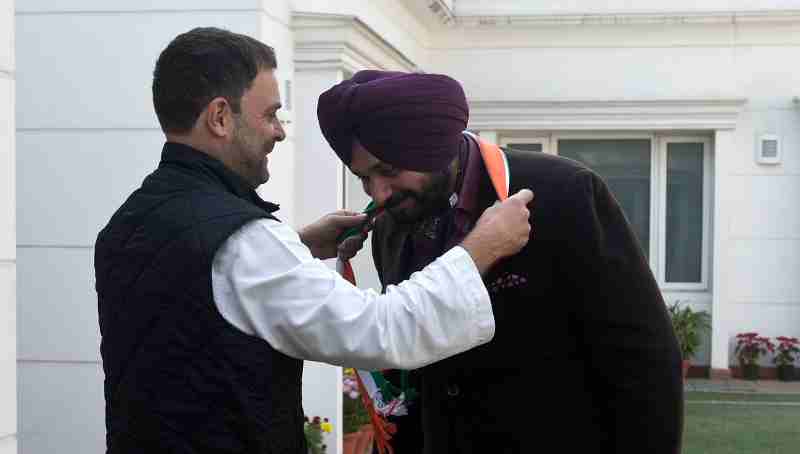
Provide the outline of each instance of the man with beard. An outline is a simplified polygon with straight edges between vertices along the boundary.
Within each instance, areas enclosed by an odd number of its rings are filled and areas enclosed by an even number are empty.
[[[262,200],[254,189],[268,180],[267,156],[286,135],[276,115],[280,106],[273,49],[250,37],[212,28],[197,28],[175,38],[159,56],[153,76],[153,103],[166,138],[159,166],[116,212],[98,237],[94,254],[105,385],[107,445],[108,453],[247,453],[306,454],[301,393],[302,358],[362,368],[419,367],[487,342],[494,334],[492,308],[480,275],[498,259],[518,252],[529,239],[529,191],[521,191],[502,205],[486,210],[473,234],[413,278],[380,295],[356,289],[318,259],[352,255],[361,245],[359,238],[337,248],[336,237],[348,228],[366,221],[364,216],[338,212],[296,232],[272,216],[278,206]]]
[[[405,280],[469,234],[480,212],[519,187],[531,187],[536,193],[535,236],[518,254],[495,265],[484,278],[492,298],[498,331],[490,343],[415,371],[421,380],[421,441],[417,439],[415,415],[400,418],[397,454],[418,453],[422,442],[425,454],[515,453],[533,452],[678,453],[682,430],[682,382],[679,350],[659,289],[630,225],[603,180],[589,169],[572,160],[546,154],[503,150],[466,131],[469,109],[460,83],[445,75],[363,71],[324,92],[318,100],[318,118],[325,138],[378,206],[388,206],[389,215],[378,219],[372,234],[373,256],[383,287]]]

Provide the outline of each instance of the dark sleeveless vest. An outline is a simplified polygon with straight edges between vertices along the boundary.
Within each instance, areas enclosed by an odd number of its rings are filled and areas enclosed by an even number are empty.
[[[102,354],[105,377],[107,448],[108,453],[306,453],[301,400],[302,362],[277,352],[266,341],[239,331],[222,318],[213,300],[211,269],[215,252],[232,233],[251,220],[271,217],[277,206],[261,200],[243,180],[218,161],[187,146],[167,142],[159,166],[123,204],[100,233],[95,246],[95,267]]]

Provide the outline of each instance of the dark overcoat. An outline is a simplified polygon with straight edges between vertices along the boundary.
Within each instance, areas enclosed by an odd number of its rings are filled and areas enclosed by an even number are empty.
[[[680,452],[683,404],[680,354],[661,293],[631,226],[604,181],[589,169],[573,160],[541,153],[507,151],[511,194],[525,187],[534,190],[532,239],[519,254],[496,265],[485,277],[496,321],[496,333],[492,342],[419,370],[422,380],[422,417],[425,453],[432,454],[581,452],[671,454]],[[394,224],[390,216],[381,217],[373,234],[373,254],[383,286],[400,282],[408,278],[407,231]],[[488,176],[480,190],[484,208],[495,200]]]

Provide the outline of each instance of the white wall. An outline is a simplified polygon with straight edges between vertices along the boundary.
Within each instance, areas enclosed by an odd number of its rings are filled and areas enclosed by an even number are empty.
[[[732,159],[727,177],[732,199],[737,201],[736,215],[732,216],[728,231],[727,258],[730,262],[729,289],[730,299],[729,336],[746,331],[755,331],[770,336],[800,336],[800,214],[797,209],[800,204],[800,106],[786,99],[786,93],[800,93],[800,66],[792,56],[800,50],[800,46],[785,48],[750,49],[740,60],[745,66],[770,62],[775,70],[785,70],[783,76],[765,77],[752,86],[754,103],[743,115],[742,126],[736,133],[736,139],[741,148]],[[778,166],[767,166],[755,164],[756,136],[763,133],[777,134],[782,140],[783,164]]]
[[[216,26],[255,36],[277,47],[281,82],[292,75],[292,53],[287,3],[270,1],[268,10],[258,0],[230,0],[223,4],[204,0],[180,0],[135,2],[88,0],[51,1],[21,0],[16,10],[17,92],[18,193],[19,197],[17,248],[19,268],[18,306],[19,448],[21,453],[102,453],[105,448],[104,406],[93,263],[93,244],[99,230],[122,201],[158,163],[163,139],[152,107],[150,86],[154,64],[159,53],[175,35],[197,26]],[[277,147],[271,166],[274,181],[262,189],[264,196],[277,202],[290,198],[291,189],[286,186],[292,172],[291,156],[293,137]],[[14,246],[0,248],[0,300],[5,304],[13,296]],[[14,431],[11,416],[5,417],[6,404],[0,407],[0,435]],[[5,59],[0,59],[0,87],[10,87],[13,74],[5,71]],[[9,242],[4,224],[0,220],[0,247]],[[0,188],[0,207],[6,211],[8,191]],[[8,378],[0,374],[0,390],[6,394]],[[0,105],[9,106],[9,96],[0,95]],[[280,213],[291,221],[291,208]]]
[[[17,333],[16,298],[16,251],[15,247],[16,227],[16,204],[15,125],[14,113],[15,102],[14,9],[14,0],[0,0],[0,403],[0,454],[12,454],[17,452],[17,416],[16,412],[17,394],[16,360],[17,354],[16,337]]]
[[[727,144],[716,151],[715,189],[723,206],[718,220],[723,240],[713,260],[724,262],[715,278],[724,294],[717,317],[722,317],[715,336],[721,336],[717,349],[730,348],[730,339],[737,333],[754,329],[768,336],[800,335],[800,216],[796,207],[800,205],[800,107],[791,100],[800,93],[800,21],[763,23],[670,25],[658,24],[615,26],[582,25],[523,27],[460,27],[440,31],[432,40],[429,71],[447,73],[462,81],[471,100],[579,99],[610,100],[619,99],[744,98],[748,101]],[[757,134],[762,133],[777,133],[782,139],[784,161],[780,166],[762,166],[753,161]],[[711,309],[711,294],[669,293],[668,299],[689,299],[702,309]],[[729,350],[717,356],[717,369],[734,362]],[[475,71],[476,63],[487,70]]]
[[[294,49],[289,0],[262,0],[262,10],[257,16],[257,30],[254,36],[275,49],[278,66],[277,73],[283,106],[281,118],[286,119],[285,130],[288,137],[276,146],[269,157],[270,178],[268,182],[260,187],[258,191],[263,198],[281,205],[281,210],[275,214],[283,221],[294,225],[296,208],[294,201],[293,175],[295,174],[295,115],[297,104],[296,86],[294,88]],[[292,87],[287,94],[287,80]],[[287,99],[290,94],[293,99]]]

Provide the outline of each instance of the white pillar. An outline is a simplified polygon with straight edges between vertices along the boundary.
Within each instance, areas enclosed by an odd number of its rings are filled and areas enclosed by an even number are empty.
[[[349,15],[294,12],[292,19],[294,34],[294,57],[295,127],[294,220],[297,227],[303,226],[334,210],[345,208],[352,210],[362,210],[366,201],[352,176],[346,176],[345,168],[322,136],[316,113],[319,94],[341,81],[346,76],[362,69],[413,70],[414,64],[361,21]],[[335,454],[342,451],[342,423],[340,419],[342,404],[341,368],[306,361],[304,374],[303,403],[307,416],[319,415],[333,420],[337,443],[328,452]],[[369,262],[367,248],[353,264],[359,276],[359,285],[377,287],[374,267]]]
[[[0,2],[0,454],[13,454],[17,452],[17,407],[16,360],[17,356],[16,323],[16,211],[15,117],[14,10],[14,0]]]
[[[342,70],[334,68],[307,69],[298,67],[295,76],[297,105],[295,115],[297,132],[295,159],[296,172],[295,177],[295,200],[296,210],[295,217],[298,228],[316,220],[321,216],[331,211],[343,208],[343,166],[322,135],[317,118],[317,102],[320,94],[342,80]]]
[[[308,69],[299,64],[295,74],[295,128],[296,132],[294,188],[295,195],[293,200],[296,226],[300,227],[316,220],[323,215],[344,207],[343,166],[322,135],[316,115],[317,98],[321,93],[342,80],[342,70],[333,67]],[[341,368],[319,363],[306,361],[303,376],[303,404],[306,415],[328,417],[334,425],[335,445],[329,446],[328,453],[335,454],[342,451],[342,422],[340,418],[342,405],[342,375]]]
[[[729,190],[729,162],[736,150],[734,130],[717,130],[715,134],[713,155],[714,163],[714,199],[713,238],[712,311],[711,352],[711,377],[730,377],[729,359],[730,341],[729,323],[730,299],[728,293],[731,283],[731,270],[729,256],[731,216],[735,215],[736,201],[730,198],[736,192]]]

